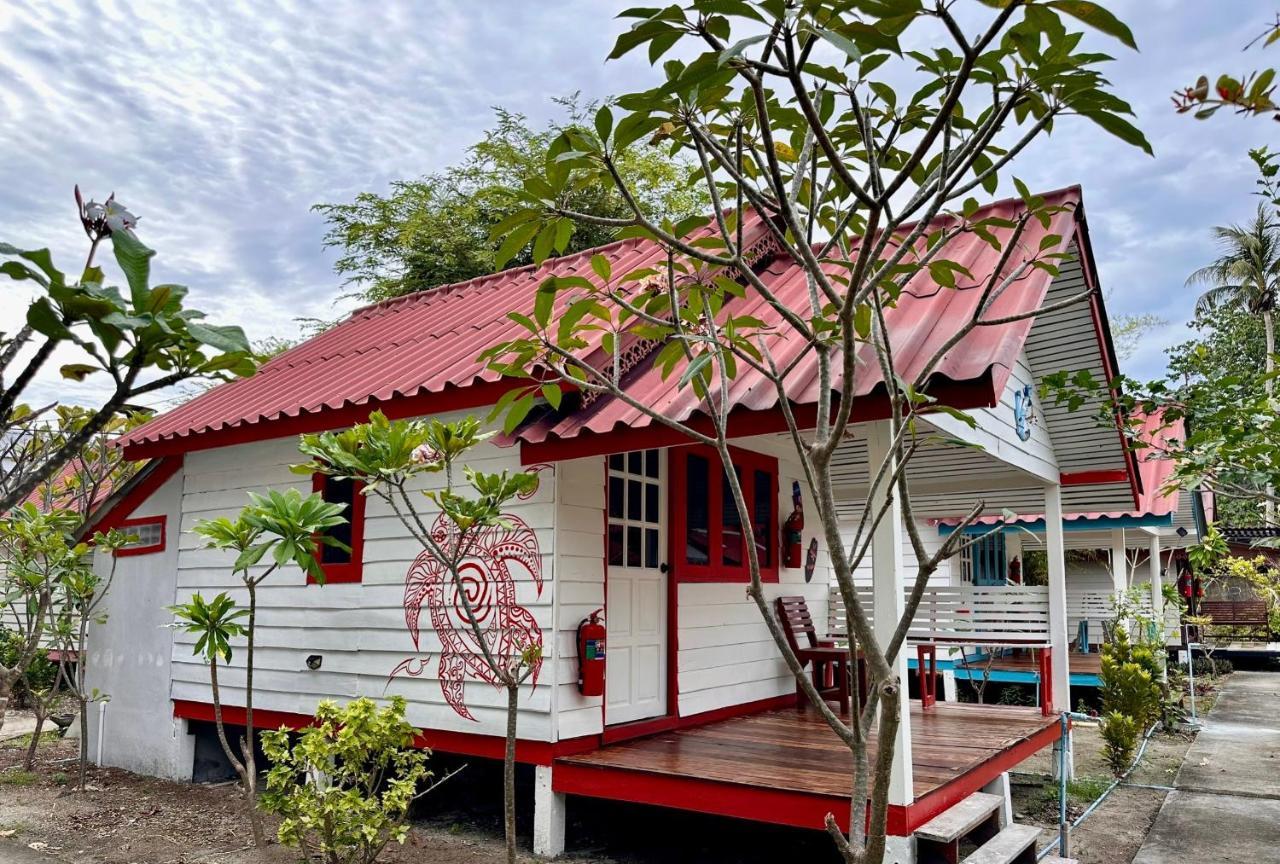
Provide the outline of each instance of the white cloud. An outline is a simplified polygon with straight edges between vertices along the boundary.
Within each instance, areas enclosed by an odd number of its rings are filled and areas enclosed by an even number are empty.
[[[253,338],[296,334],[295,316],[333,317],[345,307],[331,305],[341,290],[321,241],[324,225],[309,207],[442,168],[457,158],[491,121],[491,105],[522,111],[538,122],[556,113],[550,98],[580,90],[590,99],[647,85],[655,75],[639,57],[604,63],[619,23],[613,5],[586,0],[564,3],[388,3],[333,0],[324,4],[159,0],[137,8],[133,4],[62,1],[0,4],[0,239],[21,244],[49,244],[67,269],[84,253],[71,195],[73,183],[99,199],[113,190],[141,217],[140,235],[158,250],[157,275],[192,286],[192,302],[219,320],[241,323]],[[1183,4],[1124,3],[1144,53],[1094,41],[1121,59],[1108,71],[1122,96],[1132,101],[1158,155],[1152,160],[1075,118],[1021,158],[1014,172],[1042,188],[1082,183],[1101,272],[1113,313],[1152,312],[1179,323],[1190,314],[1192,295],[1181,287],[1186,274],[1213,253],[1206,227],[1245,215],[1253,177],[1243,151],[1275,137],[1271,123],[1224,117],[1205,124],[1172,114],[1167,95],[1200,72],[1241,63],[1239,50],[1255,28],[1239,16],[1193,17]],[[1154,374],[1162,367],[1161,338],[1144,345],[1130,365],[1135,374]],[[9,291],[0,300],[5,330],[22,309]],[[41,393],[75,398],[79,390],[46,378]]]

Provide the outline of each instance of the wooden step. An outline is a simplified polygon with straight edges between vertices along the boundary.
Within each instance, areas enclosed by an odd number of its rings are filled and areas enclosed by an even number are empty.
[[[937,816],[914,832],[916,837],[941,843],[949,843],[966,835],[993,815],[1003,804],[1003,796],[980,792],[976,792]]]
[[[1040,860],[1039,864],[1078,864],[1077,859],[1066,858],[1055,855],[1051,855]]]
[[[963,864],[1014,864],[1023,861],[1035,862],[1034,842],[1041,832],[1041,828],[1016,824],[1010,824],[1001,830],[997,835],[964,859]]]

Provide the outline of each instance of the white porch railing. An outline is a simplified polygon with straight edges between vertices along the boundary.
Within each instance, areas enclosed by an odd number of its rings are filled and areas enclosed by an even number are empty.
[[[1042,645],[1049,642],[1048,607],[1048,589],[1042,586],[929,586],[925,591],[908,634],[909,640],[916,642],[938,642],[1007,643]],[[829,609],[829,632],[836,635],[845,632],[845,609],[839,591],[833,587]],[[858,600],[870,614],[874,609],[871,588],[858,587]]]
[[[1049,644],[1048,588],[1044,586],[943,586],[927,587],[908,634],[909,641],[985,644]],[[1077,640],[1081,621],[1088,620],[1088,642],[1098,646],[1104,639],[1103,622],[1111,620],[1115,615],[1111,592],[1067,587],[1068,641]],[[846,616],[844,604],[838,589],[833,586],[830,593],[828,633],[836,637],[845,632]],[[1166,607],[1166,635],[1176,639],[1179,625],[1176,610]],[[871,614],[874,610],[872,591],[868,586],[858,586],[858,601]],[[1149,595],[1144,595],[1139,603],[1148,616],[1152,609]]]

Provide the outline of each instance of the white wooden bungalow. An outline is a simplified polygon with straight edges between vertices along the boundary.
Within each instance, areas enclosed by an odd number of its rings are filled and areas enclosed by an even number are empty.
[[[548,855],[563,850],[566,796],[595,796],[818,829],[827,811],[848,821],[848,753],[812,712],[796,711],[795,685],[745,591],[744,542],[758,544],[770,596],[804,596],[816,621],[828,619],[828,558],[812,517],[804,533],[808,564],[783,566],[780,525],[793,510],[793,486],[800,477],[773,393],[745,376],[731,386],[731,428],[752,513],[743,519],[724,505],[714,454],[687,445],[641,413],[611,399],[572,399],[477,452],[482,468],[536,470],[541,483],[512,513],[522,555],[496,554],[475,563],[485,588],[513,587],[513,604],[492,606],[542,647],[545,659],[520,699],[518,760],[535,765],[535,850]],[[195,520],[238,510],[250,490],[314,487],[292,472],[299,433],[360,423],[375,408],[394,417],[482,413],[510,387],[475,360],[480,351],[514,331],[506,311],[531,309],[536,288],[549,273],[595,278],[584,253],[364,308],[334,328],[268,362],[253,377],[214,389],[132,433],[125,452],[152,463],[108,521],[147,520],[161,528],[150,552],[121,559],[109,621],[92,634],[94,686],[112,695],[99,734],[106,763],[173,778],[191,779],[194,736],[211,717],[208,674],[163,608],[199,592],[237,591],[226,555],[204,549],[189,530]],[[1073,413],[1038,401],[1037,384],[1048,373],[1087,366],[1103,379],[1116,372],[1078,188],[1044,196],[1067,207],[1044,229],[1034,219],[1024,245],[1032,254],[1046,234],[1060,235],[1052,248],[1077,253],[1056,278],[1034,268],[1001,298],[997,315],[1032,311],[1091,287],[1089,301],[1031,319],[975,331],[952,349],[928,383],[932,396],[977,418],[977,429],[940,414],[930,421],[937,433],[909,469],[916,518],[937,543],[938,523],[981,497],[989,512],[1048,513],[1049,574],[1032,640],[1052,659],[1052,687],[1041,710],[911,701],[895,759],[890,824],[898,860],[912,860],[914,832],[1059,736],[1055,711],[1068,705],[1063,512],[1133,510],[1142,487],[1137,464],[1118,436],[1092,427],[1097,403]],[[261,588],[255,703],[262,726],[304,725],[320,699],[402,694],[424,743],[439,751],[494,759],[501,754],[504,698],[467,659],[468,646],[447,608],[420,609],[405,585],[420,550],[377,500],[354,496],[350,559],[333,559],[327,585],[308,584],[303,573],[276,573]],[[972,310],[977,291],[942,291],[921,275],[887,316],[900,364],[908,375]],[[854,430],[840,452],[837,484],[850,520],[865,506],[868,466],[886,447],[884,388],[870,374],[857,390]],[[878,530],[863,578],[875,601],[877,630],[891,630],[912,572],[898,501]],[[583,697],[577,687],[576,627],[601,607],[609,630],[605,696]],[[700,423],[697,399],[651,370],[637,345],[626,382],[631,393],[671,417]],[[778,295],[805,304],[803,273],[775,254],[761,222],[747,223],[762,275]],[[660,249],[630,239],[600,248],[618,273],[661,257]],[[802,358],[790,383],[793,411],[811,417],[813,367]],[[978,281],[997,264],[989,246],[976,239],[963,253]],[[240,670],[223,672],[228,718],[243,720]],[[333,500],[351,500],[351,488],[314,481]],[[1014,216],[1022,203],[1003,200],[985,211]],[[767,314],[750,296],[740,302],[743,313]],[[947,436],[982,448],[949,446]]]

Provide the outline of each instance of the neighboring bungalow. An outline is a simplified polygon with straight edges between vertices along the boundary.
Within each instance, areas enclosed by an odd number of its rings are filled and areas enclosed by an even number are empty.
[[[1200,492],[1168,488],[1175,464],[1167,455],[1166,441],[1184,438],[1182,420],[1166,423],[1154,415],[1139,418],[1136,433],[1141,491],[1136,509],[1110,512],[1067,512],[1063,520],[1064,544],[1067,551],[1066,572],[1068,631],[1072,638],[1070,665],[1072,687],[1097,687],[1100,683],[1100,646],[1104,639],[1104,624],[1115,616],[1114,598],[1136,587],[1148,586],[1139,599],[1140,612],[1162,623],[1170,645],[1180,644],[1178,609],[1164,606],[1163,585],[1176,583],[1179,570],[1186,567],[1184,549],[1200,542],[1212,517],[1212,503]],[[960,584],[977,586],[1005,586],[1013,592],[1044,590],[1024,583],[1025,553],[1045,550],[1046,525],[1043,514],[1020,514],[1016,519],[984,518],[965,530],[980,540],[960,559]],[[982,653],[942,664],[948,695],[953,692],[953,678],[1010,683],[1038,683],[1040,674],[1027,657],[1005,651],[994,655]],[[953,531],[958,519],[938,520],[938,534],[945,536]]]
[[[527,626],[527,638],[543,647],[542,667],[521,695],[517,759],[536,766],[535,850],[554,855],[563,849],[566,793],[644,803],[818,829],[828,811],[848,822],[849,753],[813,713],[795,711],[795,685],[745,590],[744,542],[757,543],[770,597],[803,597],[815,621],[827,620],[830,577],[825,546],[811,519],[803,536],[808,561],[782,560],[782,523],[796,505],[812,515],[813,501],[792,495],[801,476],[773,389],[747,370],[728,387],[736,456],[752,511],[745,520],[725,506],[716,456],[613,398],[572,398],[474,453],[477,468],[537,471],[537,492],[512,507],[512,531],[526,555],[477,557],[477,571],[515,603],[489,610]],[[617,274],[664,258],[652,242],[627,241],[364,308],[339,325],[266,363],[255,376],[211,390],[130,434],[125,454],[155,462],[116,517],[155,519],[168,528],[154,553],[121,560],[111,618],[93,633],[94,685],[111,695],[102,747],[108,764],[189,780],[196,739],[212,716],[207,669],[191,653],[190,637],[166,628],[168,606],[195,593],[238,592],[227,554],[205,550],[189,530],[195,520],[235,512],[251,490],[313,488],[313,479],[294,475],[298,433],[349,426],[378,408],[393,418],[486,412],[511,386],[475,360],[482,349],[521,332],[506,312],[531,310],[538,285],[552,273],[595,280],[589,257],[604,254]],[[1046,512],[1050,575],[1030,624],[987,634],[1040,648],[1053,673],[1045,709],[908,702],[894,764],[889,823],[899,861],[913,858],[913,833],[1059,736],[1056,711],[1069,707],[1063,512],[1133,510],[1144,490],[1137,463],[1118,435],[1088,429],[1103,401],[1082,406],[1087,421],[1035,399],[1044,375],[1084,363],[1108,380],[1116,371],[1078,188],[1044,196],[1067,207],[1044,226],[1032,219],[1022,243],[1034,252],[1047,234],[1061,236],[1049,249],[1077,253],[1056,278],[1032,268],[1000,297],[993,315],[1018,315],[1092,288],[1089,301],[1029,319],[976,329],[953,347],[928,381],[931,396],[978,419],[976,429],[942,413],[929,418],[933,435],[908,469],[917,524],[939,543],[936,524],[981,497],[987,511]],[[303,573],[280,573],[261,585],[255,701],[262,726],[304,725],[320,699],[403,694],[424,743],[441,752],[498,758],[504,726],[504,697],[480,674],[465,671],[466,641],[446,608],[421,616],[405,580],[421,550],[380,501],[355,497],[350,558],[335,561],[328,585],[308,584]],[[910,379],[974,309],[978,291],[940,289],[921,273],[885,315],[901,371]],[[863,363],[849,438],[839,451],[837,485],[843,511],[853,520],[866,504],[868,469],[885,450],[887,400],[874,363]],[[873,596],[877,633],[892,632],[911,577],[899,501],[876,531],[871,558],[859,576]],[[673,419],[704,423],[697,397],[651,368],[645,346],[635,346],[625,382],[630,394]],[[775,252],[765,226],[751,218],[744,227],[762,277],[783,301],[807,309],[804,271]],[[608,624],[605,697],[582,696],[577,687],[576,628],[600,607]],[[788,380],[791,408],[803,418],[815,402],[814,364],[801,356]],[[980,282],[999,261],[992,247],[973,236],[957,254]],[[221,676],[228,718],[243,722],[240,655]],[[770,307],[749,293],[732,311],[773,320]],[[992,203],[977,215],[1016,216],[1020,200]],[[338,501],[351,491],[317,477],[314,486]],[[771,348],[784,364],[798,351],[776,336]]]

